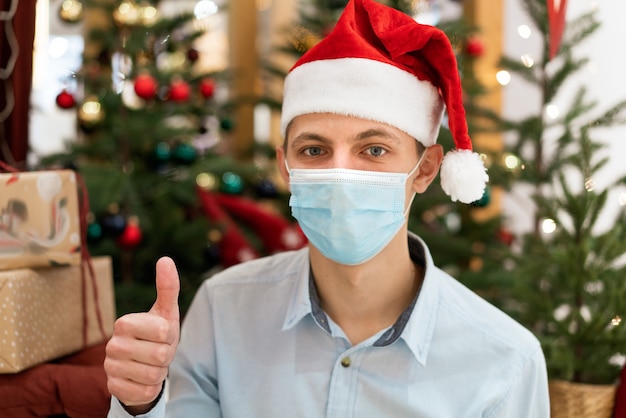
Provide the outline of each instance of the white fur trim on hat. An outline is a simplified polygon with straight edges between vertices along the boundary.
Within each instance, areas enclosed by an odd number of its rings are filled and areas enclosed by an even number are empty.
[[[285,79],[284,94],[281,121],[281,132],[285,137],[288,124],[299,115],[314,113],[333,113],[363,118],[389,124],[407,133],[427,147],[436,143],[443,112],[443,101],[435,87],[428,81],[419,80],[412,74],[397,67],[375,60],[359,58],[340,58],[307,62],[293,69]]]
[[[452,201],[459,201],[465,203],[472,203],[482,198],[489,177],[483,162],[478,154],[466,149],[457,149],[446,154],[443,160],[440,173],[441,181],[441,186],[445,193],[449,195]]]

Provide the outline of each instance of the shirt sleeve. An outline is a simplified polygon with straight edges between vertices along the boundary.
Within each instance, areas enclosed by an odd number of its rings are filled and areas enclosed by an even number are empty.
[[[168,379],[169,387],[169,397],[166,409],[166,417],[194,417],[217,418],[222,416],[220,405],[217,378],[216,343],[214,334],[213,317],[210,294],[205,283],[197,292],[183,322],[181,329],[181,337],[175,358],[170,366]]]
[[[129,414],[123,407],[118,399],[112,396],[110,409],[107,418],[131,418],[135,417],[140,418],[163,418],[165,415],[165,401],[164,397],[161,397],[155,406],[148,413],[135,416]]]
[[[485,418],[525,418],[529,417],[538,418],[550,418],[550,408],[547,373],[545,359],[540,347],[538,347],[527,360],[520,365],[518,370],[514,373],[513,382],[507,395],[498,406],[494,410],[487,414]]]

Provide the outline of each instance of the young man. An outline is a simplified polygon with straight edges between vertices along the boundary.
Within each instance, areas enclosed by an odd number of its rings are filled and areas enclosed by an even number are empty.
[[[105,363],[112,400],[110,418],[143,414],[147,417],[295,417],[548,418],[549,407],[545,361],[538,341],[528,331],[436,267],[423,240],[407,231],[407,216],[413,197],[424,192],[441,169],[442,187],[453,199],[469,203],[482,197],[487,173],[468,138],[455,57],[446,36],[439,30],[419,24],[404,14],[370,0],[351,0],[333,32],[298,61],[286,79],[282,121],[285,145],[276,149],[280,171],[290,187],[292,212],[309,240],[309,248],[244,263],[227,270],[202,284],[185,319],[179,341],[178,279],[172,260],[163,257],[157,264],[157,300],[151,312],[124,316],[117,321]],[[444,104],[457,149],[443,157],[442,146],[435,144]]]

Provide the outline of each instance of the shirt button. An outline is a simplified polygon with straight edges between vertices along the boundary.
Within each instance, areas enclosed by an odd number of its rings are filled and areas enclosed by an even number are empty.
[[[345,368],[350,367],[351,363],[351,359],[348,357],[344,357],[341,361],[341,365]]]

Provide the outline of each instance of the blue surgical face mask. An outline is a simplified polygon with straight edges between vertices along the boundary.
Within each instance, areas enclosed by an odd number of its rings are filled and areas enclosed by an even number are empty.
[[[292,210],[292,214],[311,243],[326,257],[344,265],[357,265],[366,262],[382,251],[403,226],[413,198],[406,206],[406,181],[417,169],[423,159],[424,154],[410,173],[395,173],[355,170],[338,168],[326,169],[289,169],[291,195],[289,203]]]

